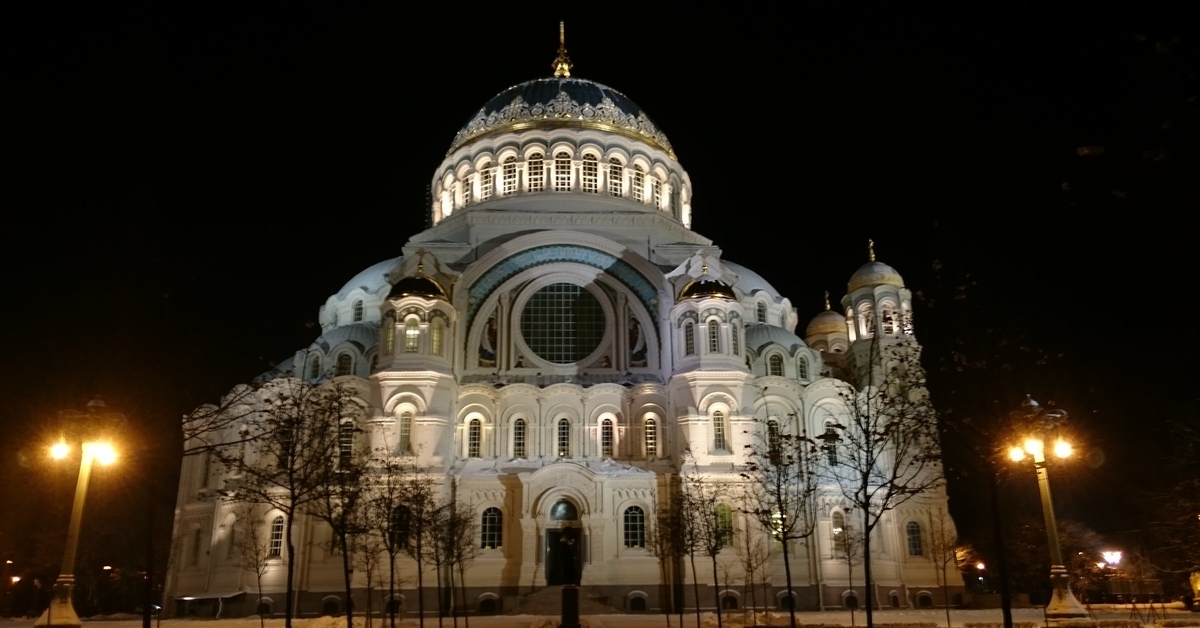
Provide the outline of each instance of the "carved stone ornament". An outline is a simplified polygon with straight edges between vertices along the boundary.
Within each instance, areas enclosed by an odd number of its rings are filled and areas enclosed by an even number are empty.
[[[638,137],[663,150],[674,159],[675,155],[668,138],[641,112],[636,115],[625,113],[609,98],[605,97],[596,105],[576,102],[564,91],[559,91],[555,97],[544,103],[528,103],[519,95],[499,110],[489,114],[484,107],[457,133],[448,154],[476,138],[517,126],[536,126],[537,122],[564,123],[603,130],[614,131]]]

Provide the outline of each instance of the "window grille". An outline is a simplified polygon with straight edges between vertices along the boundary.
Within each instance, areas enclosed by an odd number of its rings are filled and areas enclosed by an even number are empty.
[[[353,305],[353,322],[362,322],[364,315],[364,306],[362,300],[356,300]]]
[[[566,192],[571,190],[571,161],[569,153],[565,152],[560,152],[555,154],[554,163],[554,191],[559,192]]]
[[[526,425],[524,419],[519,418],[514,422],[513,433],[513,455],[517,458],[526,458]]]
[[[502,179],[502,193],[506,196],[514,194],[517,190],[517,172],[516,157],[510,156],[504,160]]]
[[[395,329],[395,324],[394,315],[389,311],[383,321],[384,331],[383,354],[391,355],[394,347]]]
[[[282,551],[284,536],[284,529],[285,521],[283,516],[278,516],[272,521],[270,533],[269,546],[269,556],[277,558],[282,555]]]
[[[616,158],[611,158],[609,163],[608,176],[608,191],[611,196],[619,197],[623,196],[623,188],[624,168],[621,162]]]
[[[438,356],[442,355],[442,349],[444,330],[444,325],[441,319],[435,318],[432,325],[431,342],[431,353]]]
[[[721,503],[716,505],[716,530],[720,546],[728,547],[733,545],[733,518],[731,509],[727,504]]]
[[[481,519],[481,548],[488,549],[496,549],[502,547],[502,529],[503,517],[501,512],[498,508],[490,507],[483,512]]]
[[[482,165],[480,169],[480,181],[479,198],[480,202],[489,200],[492,197],[494,184],[494,173],[490,161]]]
[[[657,456],[657,430],[656,421],[652,418],[647,418],[645,424],[645,452],[647,457],[653,457]]]
[[[472,186],[471,175],[466,175],[467,178],[463,179],[459,184],[462,198],[462,206],[465,207],[471,204],[472,200]]]
[[[651,176],[652,199],[655,207],[661,209],[663,208],[662,199],[662,183],[657,177]]]
[[[314,380],[319,378],[321,369],[320,358],[317,356],[313,356],[309,362],[309,378]]]
[[[473,458],[477,458],[481,457],[481,423],[478,419],[474,419],[469,422],[468,437],[468,457]]]
[[[582,181],[582,191],[586,193],[598,194],[598,162],[596,156],[588,154],[583,156],[581,177]]]
[[[570,425],[568,420],[564,418],[558,421],[557,426],[557,455],[560,457],[570,457]]]
[[[695,355],[696,352],[695,347],[695,332],[693,323],[689,322],[685,324],[684,332],[685,338],[685,355]]]
[[[644,548],[646,543],[645,534],[645,515],[643,510],[637,506],[631,506],[625,510],[624,517],[624,546],[628,548]]]
[[[798,366],[798,378],[807,380],[809,376],[808,363],[807,359],[803,357],[800,357],[797,362]]]
[[[645,202],[645,173],[642,165],[635,165],[632,175],[632,180],[631,184],[632,190],[633,199],[639,202]]]
[[[908,552],[910,556],[923,556],[923,544],[921,530],[919,523],[911,521],[906,524],[906,529]]]
[[[736,324],[731,326],[731,343],[732,355],[736,356],[740,355],[740,338],[741,324]]]
[[[405,411],[401,413],[398,429],[398,440],[397,449],[398,453],[411,453],[411,434],[413,419],[413,413],[409,411]]]
[[[544,158],[541,153],[532,153],[528,159],[527,184],[527,188],[529,192],[540,192],[544,190],[545,186],[545,177]]]
[[[834,551],[839,552],[845,552],[847,548],[846,543],[845,519],[843,513],[839,511],[834,511],[831,516],[831,528],[833,547]]]
[[[342,423],[339,429],[338,439],[339,445],[339,465],[344,468],[350,465],[352,459],[355,427],[352,423]]]
[[[825,428],[824,448],[826,452],[827,465],[834,466],[838,465],[838,458],[837,445],[838,437],[835,428],[831,425],[827,425]]]
[[[338,356],[336,374],[339,376],[344,376],[352,374],[353,368],[353,359],[351,355],[347,353],[343,353]]]
[[[774,457],[778,454],[781,442],[779,426],[778,422],[774,419],[769,419],[767,423],[768,439],[768,445],[770,454]]]
[[[411,511],[405,506],[398,506],[392,509],[390,517],[388,533],[388,540],[393,549],[398,549],[408,542],[410,532],[411,522]]]
[[[728,445],[726,438],[726,431],[725,418],[722,411],[714,411],[712,416],[713,428],[713,446],[715,450],[728,450]]]
[[[720,353],[720,326],[717,320],[710,320],[708,323],[708,349],[710,353]]]
[[[601,452],[602,456],[613,457],[613,426],[611,420],[606,419],[602,422],[601,429]]]
[[[758,323],[767,323],[767,307],[765,303],[759,302],[756,306],[756,318]]]
[[[772,376],[783,376],[783,359],[781,355],[777,354],[772,354],[768,359],[768,374]]]
[[[405,323],[405,334],[404,338],[405,348],[405,352],[414,353],[418,351],[419,345],[419,326],[418,321],[414,318],[409,318]]]

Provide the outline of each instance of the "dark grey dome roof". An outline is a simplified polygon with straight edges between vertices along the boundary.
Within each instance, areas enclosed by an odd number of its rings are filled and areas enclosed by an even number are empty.
[[[450,149],[450,153],[477,138],[502,132],[536,128],[556,128],[569,127],[588,128],[617,133],[639,139],[663,150],[674,158],[674,153],[666,137],[640,108],[621,92],[601,84],[578,78],[545,78],[525,82],[506,89],[489,100],[457,134]]]

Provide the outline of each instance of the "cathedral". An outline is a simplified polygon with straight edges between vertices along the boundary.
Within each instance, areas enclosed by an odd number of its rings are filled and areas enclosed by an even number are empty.
[[[615,89],[576,76],[561,45],[552,76],[514,85],[491,98],[454,135],[445,158],[432,174],[428,229],[411,237],[394,256],[357,273],[319,307],[320,336],[278,366],[279,375],[314,382],[353,382],[370,408],[353,444],[410,461],[444,484],[443,499],[455,499],[475,512],[478,554],[464,576],[470,612],[523,612],[529,598],[567,581],[576,566],[582,596],[617,612],[662,612],[676,597],[692,608],[692,578],[699,582],[701,607],[744,608],[737,534],[771,538],[731,500],[719,507],[731,540],[717,558],[735,582],[716,591],[706,556],[697,569],[656,557],[649,536],[684,474],[693,470],[736,485],[751,440],[767,424],[797,434],[826,434],[840,402],[838,390],[862,384],[867,344],[888,341],[916,346],[910,294],[898,272],[873,258],[851,274],[838,310],[828,304],[802,327],[798,311],[759,274],[724,257],[717,243],[692,230],[693,184],[667,138],[639,106]],[[335,614],[346,608],[341,559],[330,550],[328,526],[301,514],[292,523],[295,557],[278,548],[283,516],[263,511],[262,534],[271,556],[259,583],[234,557],[235,502],[222,489],[221,469],[203,456],[186,456],[183,462],[164,597],[168,613],[204,616],[284,612],[284,564],[294,562],[297,615]],[[934,557],[933,529],[947,502],[940,486],[884,514],[872,538],[873,591],[879,607],[937,606],[962,593],[962,582],[952,564],[947,579]],[[769,594],[759,607],[808,609],[850,607],[864,600],[863,569],[844,557],[847,504],[832,490],[818,494],[816,532],[789,548],[794,591],[788,592],[778,543],[765,570]],[[414,561],[401,557],[396,566],[404,579],[389,602],[386,586],[373,594],[374,612],[389,604],[408,617],[418,608],[417,592]],[[354,608],[365,611],[364,581],[355,573]],[[573,557],[556,550],[567,538],[578,541]]]

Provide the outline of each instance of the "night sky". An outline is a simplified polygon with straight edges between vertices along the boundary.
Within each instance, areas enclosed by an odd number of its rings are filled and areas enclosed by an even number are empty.
[[[133,460],[95,479],[162,503],[165,530],[178,470],[180,416],[290,356],[318,336],[317,307],[359,270],[394,255],[427,221],[426,189],[455,132],[495,93],[524,80],[550,75],[561,18],[577,76],[613,86],[639,104],[667,135],[694,184],[694,229],[722,246],[725,258],[758,271],[797,306],[802,328],[821,308],[824,289],[838,301],[873,237],[879,259],[901,271],[917,302],[915,323],[936,404],[947,416],[952,511],[968,539],[984,534],[978,457],[1002,446],[1003,418],[1028,393],[1072,413],[1072,432],[1086,453],[1054,483],[1061,517],[1079,519],[1114,539],[1145,528],[1144,510],[1181,424],[1195,424],[1197,416],[1195,295],[1200,145],[1200,40],[1186,15],[1052,14],[1010,6],[882,9],[860,6],[698,18],[652,11],[476,13],[461,8],[432,19],[417,11],[282,4],[71,3],[0,4],[0,203],[5,221],[3,325],[8,358],[0,362],[0,512],[45,512],[51,494],[40,446],[60,430],[59,410],[80,408],[96,394],[128,415]],[[27,514],[0,523],[0,554],[25,546],[29,527],[59,525]],[[1032,473],[1008,472],[1014,508],[1039,515]],[[96,506],[119,520],[123,501]]]

